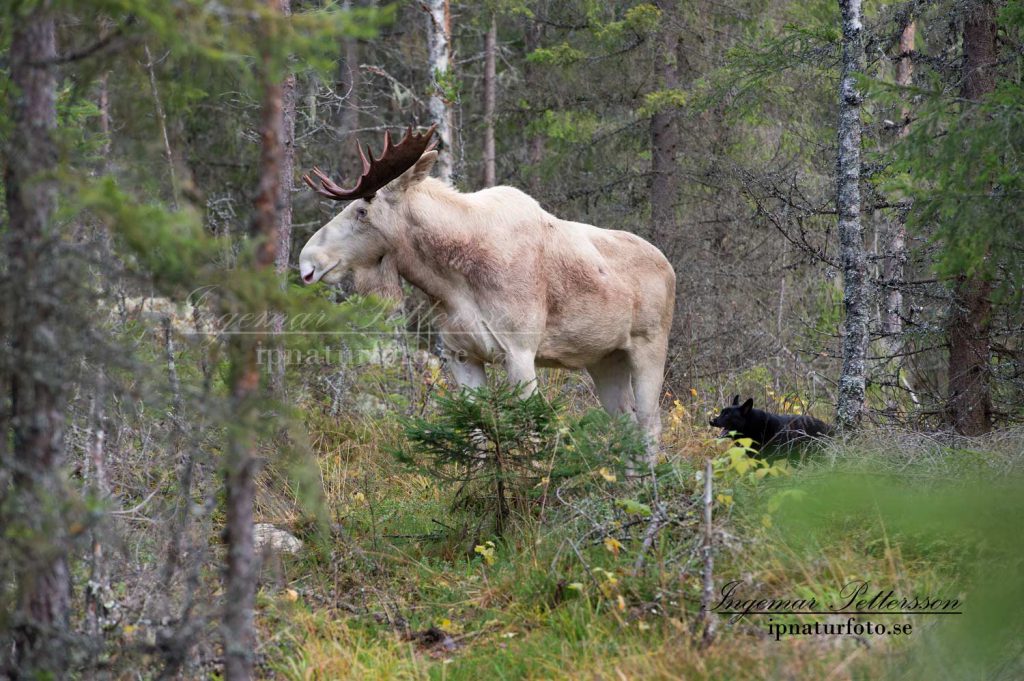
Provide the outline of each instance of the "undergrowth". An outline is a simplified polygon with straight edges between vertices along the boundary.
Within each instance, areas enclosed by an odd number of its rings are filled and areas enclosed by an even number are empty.
[[[967,449],[959,442],[880,430],[815,451],[799,462],[757,462],[732,443],[713,440],[697,418],[667,418],[666,450],[653,483],[629,480],[622,476],[613,422],[589,423],[586,410],[560,405],[547,430],[532,422],[519,445],[530,453],[520,471],[518,503],[508,505],[504,526],[478,522],[489,508],[457,503],[461,478],[435,474],[409,451],[409,435],[443,423],[442,451],[457,454],[442,463],[449,471],[478,464],[483,449],[473,442],[471,418],[424,412],[423,418],[326,418],[309,404],[309,419],[326,504],[334,525],[328,555],[311,551],[284,562],[274,579],[263,579],[258,619],[262,633],[261,658],[268,676],[291,679],[521,679],[619,678],[760,679],[936,678],[935,647],[963,653],[959,662],[941,667],[950,678],[975,678],[979,670],[995,678],[1016,678],[1021,619],[995,607],[985,580],[1003,582],[1007,595],[1019,595],[1019,561],[995,518],[1017,518],[1023,433],[1004,433]],[[703,461],[715,459],[714,541],[716,601],[724,584],[737,581],[749,595],[843,601],[851,581],[906,595],[929,594],[962,600],[965,620],[915,614],[901,617],[915,628],[911,636],[775,636],[767,631],[767,616],[715,617],[718,629],[711,646],[703,647],[698,634],[702,579],[700,552]],[[550,453],[579,440],[592,433],[585,465],[553,477]],[[980,658],[953,644],[966,623],[981,627],[996,641]],[[774,623],[838,621],[838,616],[782,615]],[[294,526],[295,517],[263,517],[264,521]],[[1001,634],[984,625],[987,618],[1000,622]]]

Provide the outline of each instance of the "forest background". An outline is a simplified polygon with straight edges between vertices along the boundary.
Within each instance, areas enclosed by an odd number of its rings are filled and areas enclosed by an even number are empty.
[[[928,669],[1019,671],[1019,623],[985,587],[1015,573],[1004,518],[1017,514],[1024,387],[1020,197],[1024,112],[1020,2],[592,2],[588,0],[471,2],[15,1],[7,4],[0,32],[4,186],[0,424],[0,673],[9,676],[295,678],[673,676],[758,678],[764,664],[806,679],[894,671],[911,656]],[[298,180],[314,164],[345,180],[359,171],[354,138],[378,147],[383,131],[439,124],[440,175],[464,191],[510,183],[560,217],[637,233],[662,249],[678,273],[677,300],[664,395],[665,456],[644,487],[624,478],[630,428],[595,416],[593,392],[581,375],[545,372],[541,402],[521,405],[496,386],[472,403],[452,393],[423,302],[411,291],[399,311],[342,287],[303,289],[296,278],[297,249],[335,213]],[[716,628],[708,588],[738,577],[777,593],[833,591],[856,575],[927,593],[969,594],[974,628],[931,627],[924,643],[874,642],[885,654],[868,658],[846,640],[767,641],[754,624]],[[706,420],[738,392],[768,409],[838,420],[844,433],[819,456],[796,467],[750,460],[740,446],[715,441]],[[511,413],[488,446],[523,463],[515,472],[477,463],[459,434]],[[814,531],[779,525],[779,508],[800,501]],[[881,498],[861,499],[856,475],[877,476]],[[293,333],[296,319],[320,319],[330,334]],[[847,500],[852,516],[834,517],[813,504]]]

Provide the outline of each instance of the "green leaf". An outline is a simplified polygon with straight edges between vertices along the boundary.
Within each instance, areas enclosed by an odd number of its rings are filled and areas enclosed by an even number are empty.
[[[615,501],[615,505],[626,513],[633,515],[639,515],[645,517],[649,517],[653,514],[650,506],[637,501],[633,499],[620,498]]]

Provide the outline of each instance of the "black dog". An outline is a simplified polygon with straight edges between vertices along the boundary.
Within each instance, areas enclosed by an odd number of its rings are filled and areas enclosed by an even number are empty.
[[[753,398],[746,400],[743,404],[739,404],[739,395],[735,395],[731,406],[723,408],[719,416],[709,421],[711,426],[722,428],[721,437],[727,437],[733,431],[744,437],[750,437],[754,442],[754,448],[762,452],[769,449],[776,449],[808,442],[818,437],[831,435],[835,432],[830,425],[818,419],[805,415],[786,415],[774,414],[753,408]]]

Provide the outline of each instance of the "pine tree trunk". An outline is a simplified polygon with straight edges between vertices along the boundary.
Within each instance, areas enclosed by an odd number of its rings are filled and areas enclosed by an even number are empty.
[[[989,385],[990,335],[992,305],[991,301],[992,285],[987,279],[966,275],[960,277],[954,287],[948,327],[949,358],[948,375],[948,410],[953,427],[963,435],[979,435],[991,430],[992,406]],[[964,53],[963,96],[966,100],[977,101],[995,89],[994,68],[997,62],[996,5],[988,0],[979,0],[967,5],[963,37]]]
[[[275,260],[275,269],[282,278],[282,286],[287,287],[287,275],[290,263],[290,254],[292,238],[292,206],[295,142],[296,98],[296,77],[294,73],[288,73],[282,85],[281,171],[279,209],[277,221],[277,242]],[[276,352],[271,355],[275,363],[270,367],[271,389],[276,396],[283,393],[286,368],[284,352]],[[276,337],[283,332],[283,318],[278,314],[274,316],[273,332]],[[280,0],[281,12],[286,16],[291,16],[291,0]],[[273,344],[273,349],[279,350],[281,345],[277,338]]]
[[[483,183],[485,187],[493,187],[496,182],[495,112],[496,106],[496,68],[497,34],[496,19],[492,16],[491,23],[485,39],[484,96],[484,119],[485,125],[483,151],[483,162],[484,174]]]
[[[671,257],[673,241],[676,234],[676,212],[675,208],[679,193],[679,182],[677,170],[677,151],[679,144],[679,135],[676,110],[666,109],[653,114],[650,123],[651,145],[651,220],[650,231],[654,244]],[[659,87],[666,90],[679,88],[678,56],[680,36],[672,21],[666,20],[661,36],[658,55],[659,67]],[[671,3],[660,2],[664,12],[671,18]]]
[[[544,159],[545,145],[543,133],[537,132],[530,137],[528,144],[527,160],[532,170],[529,181],[529,187],[532,194],[539,195],[543,189],[540,165]],[[526,57],[540,46],[543,32],[543,24],[531,18],[527,20],[524,44]],[[538,75],[541,70],[527,59],[524,69],[524,76],[527,87],[532,90],[534,85],[539,79]],[[535,109],[539,108],[533,103]]]
[[[865,410],[866,376],[866,354],[868,343],[868,297],[866,273],[867,262],[861,220],[860,176],[861,114],[862,94],[857,91],[855,79],[864,69],[861,4],[860,0],[839,0],[842,16],[843,52],[839,99],[837,186],[838,225],[844,281],[843,361],[839,383],[837,411],[837,422],[840,429],[851,430],[859,426]]]
[[[225,591],[224,641],[225,659],[225,676],[228,681],[239,681],[252,679],[253,652],[255,648],[254,613],[256,578],[256,565],[253,542],[253,520],[257,466],[256,432],[260,394],[260,367],[258,361],[258,348],[265,338],[262,333],[232,335],[231,397],[235,420],[229,429],[225,466],[227,509],[226,537],[228,550]],[[274,268],[277,254],[284,150],[283,143],[283,111],[284,85],[272,79],[269,56],[264,55],[265,90],[260,132],[261,140],[260,179],[251,234],[257,245],[255,264],[258,268]],[[287,11],[287,0],[267,0],[275,11]]]
[[[358,40],[350,36],[344,36],[342,48],[343,53],[338,80],[341,85],[338,94],[344,99],[338,120],[338,135],[348,137],[345,149],[352,149],[356,133],[360,125],[361,82],[359,64],[360,53]],[[357,177],[363,168],[357,154],[349,153],[344,155],[341,170],[345,177]],[[350,10],[352,6],[351,0],[346,0],[342,6],[344,10]]]
[[[18,287],[18,294],[7,301],[12,327],[5,334],[9,339],[10,430],[0,433],[5,442],[11,437],[14,449],[0,461],[9,470],[13,487],[6,505],[14,517],[5,518],[33,533],[3,549],[18,549],[17,611],[4,617],[14,625],[13,646],[3,652],[0,676],[64,678],[67,662],[67,631],[71,594],[62,503],[63,430],[61,356],[57,331],[60,314],[48,280],[58,268],[53,246],[59,239],[52,217],[57,199],[53,182],[40,176],[56,167],[58,158],[52,134],[56,127],[56,80],[52,64],[56,56],[55,22],[48,2],[40,2],[29,12],[13,14],[8,61],[12,84],[6,95],[12,133],[5,142],[5,184],[8,222],[6,238],[9,282]]]
[[[446,91],[450,84],[450,51],[451,21],[449,0],[428,0],[427,4],[429,16],[428,28],[429,62],[433,87],[429,102],[431,118],[437,125],[437,134],[440,140],[437,165],[439,178],[446,183],[451,183],[454,175],[453,134],[453,117],[449,95]]]

